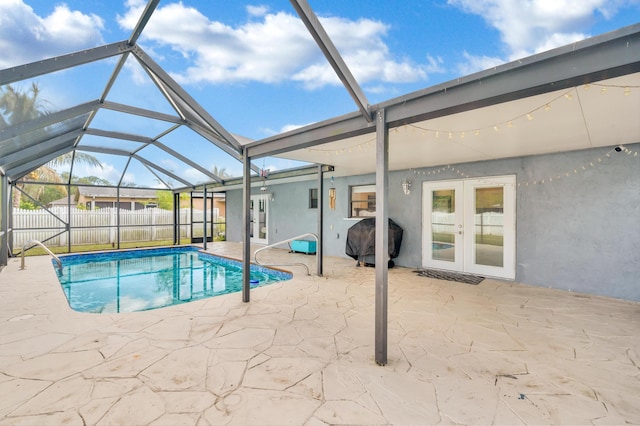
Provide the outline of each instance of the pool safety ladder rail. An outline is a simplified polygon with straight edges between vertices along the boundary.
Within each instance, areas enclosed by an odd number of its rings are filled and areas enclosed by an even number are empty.
[[[31,240],[24,243],[22,247],[21,258],[21,264],[20,269],[23,270],[25,269],[25,260],[24,256],[26,245],[33,244],[38,245],[46,251],[56,262],[60,271],[62,270],[62,263],[60,259],[41,242],[37,240]]]
[[[262,247],[258,249],[254,252],[254,263],[258,265],[265,266],[290,266],[299,265],[304,266],[307,272],[307,275],[310,275],[309,267],[305,264],[300,262],[294,263],[274,264],[264,265],[259,262],[257,258],[258,253],[264,250],[286,243],[305,237],[313,237],[317,244],[318,240],[317,234],[312,233],[305,233],[279,242]],[[316,262],[318,262],[318,252],[316,249]]]

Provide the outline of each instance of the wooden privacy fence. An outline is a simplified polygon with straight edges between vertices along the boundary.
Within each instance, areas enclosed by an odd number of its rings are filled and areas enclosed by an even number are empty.
[[[168,240],[173,239],[173,211],[156,208],[149,208],[138,210],[128,210],[113,208],[105,208],[94,210],[83,210],[72,207],[70,229],[71,245],[106,244],[117,244],[118,220],[120,225],[120,242],[128,242]],[[43,241],[63,231],[68,220],[69,210],[65,207],[54,207],[49,210],[55,215],[41,209],[35,210],[13,209],[13,240],[14,247],[20,247],[29,240]],[[182,238],[190,238],[192,216],[190,208],[180,209],[180,233]],[[68,244],[69,233],[64,232],[47,241],[47,246],[64,246]],[[207,223],[219,222],[218,208],[207,212]],[[193,209],[193,222],[201,224],[204,216],[203,211]]]

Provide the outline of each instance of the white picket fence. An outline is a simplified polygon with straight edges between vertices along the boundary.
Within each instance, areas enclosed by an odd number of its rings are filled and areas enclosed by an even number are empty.
[[[72,207],[71,211],[71,245],[100,244],[117,244],[118,214],[120,223],[120,242],[128,242],[168,240],[173,239],[173,211],[156,208],[150,208],[138,210],[130,210],[111,208],[105,208],[94,210],[83,210]],[[13,247],[20,247],[29,240],[44,241],[63,230],[68,219],[69,210],[65,207],[54,207],[49,210],[57,216],[41,209],[35,210],[13,209]],[[181,237],[191,238],[191,209],[180,209]],[[69,233],[65,232],[47,241],[46,246],[64,246],[68,244]],[[218,208],[207,212],[207,223],[218,222]],[[193,209],[193,222],[203,222],[203,211]]]

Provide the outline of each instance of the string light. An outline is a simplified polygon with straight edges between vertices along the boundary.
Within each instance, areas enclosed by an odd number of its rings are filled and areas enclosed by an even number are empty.
[[[499,123],[492,124],[487,126],[486,129],[492,129],[496,132],[500,131],[501,127],[513,128],[515,124],[514,121],[525,117],[530,121],[534,119],[534,113],[540,110],[544,110],[547,111],[551,109],[551,103],[564,97],[568,99],[573,99],[571,92],[576,89],[573,88],[566,92],[565,92],[542,105],[528,112]],[[461,140],[467,132],[479,137],[482,129],[478,129],[468,130],[470,129],[460,130],[430,129],[411,124],[405,126],[413,131],[418,130],[427,136],[430,132],[434,134],[436,138],[439,138],[441,131],[450,136],[449,139],[454,138],[457,133]]]
[[[640,152],[631,150],[623,146],[618,146],[611,149],[604,155],[587,162],[577,167],[549,176],[533,180],[518,182],[516,186],[521,187],[538,186],[557,182],[570,177],[579,175],[589,170],[598,166],[598,164],[603,165],[604,161],[603,157],[610,158],[612,153],[617,152],[624,152],[629,156],[638,157]],[[471,176],[462,169],[451,165],[447,165],[431,170],[427,170],[421,171],[413,168],[408,170],[416,175],[430,176],[445,173],[452,173],[461,177],[467,177]],[[491,179],[481,179],[485,183],[500,185],[504,185],[504,183],[498,182],[492,182]]]
[[[453,140],[457,138],[464,139],[467,133],[477,136],[481,136],[482,130],[492,129],[497,133],[503,128],[511,129],[516,126],[518,120],[526,118],[527,121],[533,121],[537,112],[542,111],[548,111],[552,108],[552,104],[563,98],[568,101],[572,100],[576,91],[579,88],[572,88],[567,91],[546,102],[538,107],[505,121],[488,125],[482,128],[455,130],[451,129],[438,129],[426,128],[413,124],[409,124],[404,126],[391,129],[392,132],[398,133],[402,130],[413,133],[417,132],[421,135],[427,137],[431,135],[440,140],[440,133],[446,135],[448,140]],[[630,95],[633,88],[640,88],[640,86],[616,85],[593,83],[588,83],[582,86],[583,90],[587,91],[593,86],[599,87],[601,94],[607,94],[609,89],[620,89],[625,96]],[[307,148],[307,150],[326,154],[335,153],[336,156],[346,152],[353,152],[356,148],[359,150],[369,146],[375,140],[375,136],[371,140],[348,147],[336,149],[332,148],[327,149]]]

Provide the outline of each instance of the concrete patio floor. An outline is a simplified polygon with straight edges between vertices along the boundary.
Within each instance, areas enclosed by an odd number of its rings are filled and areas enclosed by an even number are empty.
[[[141,425],[297,424],[527,424],[640,424],[640,304],[487,279],[476,286],[419,277],[409,268],[393,268],[389,274],[389,310],[388,365],[381,367],[374,362],[374,268],[356,268],[354,260],[326,258],[324,277],[306,276],[302,267],[289,267],[296,274],[292,280],[252,290],[250,303],[243,303],[238,293],[145,312],[122,314],[86,314],[70,310],[48,257],[27,257],[27,270],[19,271],[20,260],[12,258],[0,274],[0,424]],[[268,249],[260,258],[275,263],[297,259],[312,264],[315,257]],[[233,243],[213,243],[208,251],[239,258],[242,245]]]

